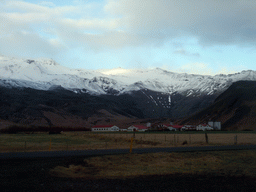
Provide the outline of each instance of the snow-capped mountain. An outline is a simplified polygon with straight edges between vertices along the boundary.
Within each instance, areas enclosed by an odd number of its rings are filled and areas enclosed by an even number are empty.
[[[149,90],[169,94],[176,92],[185,96],[191,96],[210,95],[222,92],[228,88],[232,83],[241,80],[256,80],[256,71],[243,71],[239,73],[226,75],[217,75],[213,76],[205,75],[198,75],[182,73],[175,73],[158,68],[152,69],[126,69],[118,68],[110,70],[100,70],[70,69],[60,65],[50,59],[19,59],[0,56],[0,85],[10,87],[28,87],[41,90],[47,90],[54,86],[62,86],[63,88],[75,91],[78,90],[82,90],[88,93],[96,95],[109,94],[119,95],[125,93],[142,90]]]
[[[14,122],[33,124],[37,119],[40,125],[44,120],[50,127],[56,119],[70,117],[71,119],[78,118],[86,119],[94,123],[99,120],[93,117],[99,115],[101,120],[104,116],[107,122],[120,116],[142,118],[154,118],[165,117],[173,119],[186,117],[203,109],[213,104],[215,99],[235,82],[242,80],[252,81],[256,81],[256,71],[244,71],[234,74],[209,76],[211,75],[200,75],[181,73],[175,73],[158,68],[152,69],[121,69],[123,68],[97,70],[71,69],[60,65],[50,59],[20,59],[0,56],[0,96],[1,98],[0,119],[8,120]],[[114,117],[110,118],[109,113]],[[106,111],[102,114],[101,110]]]

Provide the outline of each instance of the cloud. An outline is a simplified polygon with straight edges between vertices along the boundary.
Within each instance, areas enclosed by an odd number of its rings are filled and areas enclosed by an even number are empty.
[[[38,35],[34,33],[20,32],[14,32],[7,37],[3,39],[4,38],[0,38],[0,44],[5,46],[0,46],[0,53],[3,54],[7,55],[12,54],[17,55],[17,54],[21,53],[23,54],[19,56],[31,56],[38,57],[39,54],[42,57],[46,57],[53,56],[59,53],[64,50],[65,47],[56,39],[45,40]]]
[[[153,35],[164,38],[175,38],[181,36],[185,36],[196,37],[202,45],[225,44],[242,44],[247,43],[255,45],[256,39],[256,23],[254,18],[256,17],[256,1],[248,0],[244,1],[238,0],[207,0],[203,1],[199,0],[172,0],[168,1],[164,0],[139,0],[141,1],[133,0],[109,0],[105,8],[106,11],[115,16],[122,16],[124,25],[128,31],[143,33],[146,35]]]
[[[19,1],[7,1],[4,5],[0,14],[0,44],[5,46],[1,46],[0,49],[1,54],[21,56],[43,57],[51,57],[58,54],[62,51],[67,49],[67,47],[63,41],[58,37],[56,35],[56,24],[65,14],[74,12],[76,8],[72,6],[68,7],[60,7],[48,8],[50,7]]]
[[[65,26],[67,29],[69,28],[83,30],[104,30],[104,31],[108,30],[112,30],[118,27],[118,21],[115,19],[96,19],[98,18],[92,19],[72,19],[66,18],[68,19],[63,19],[59,22],[61,22],[61,25]]]
[[[79,3],[68,6],[58,6],[50,1],[42,1],[39,4],[22,1],[1,1],[0,23],[0,42],[14,41],[23,42],[16,45],[12,42],[8,46],[14,50],[23,50],[25,43],[28,51],[38,50],[42,49],[45,53],[48,50],[53,53],[59,52],[55,50],[56,46],[62,49],[84,48],[98,51],[106,49],[119,49],[127,47],[141,47],[160,46],[172,42],[174,47],[179,43],[178,39],[183,37],[196,39],[202,46],[221,45],[233,44],[240,45],[250,45],[255,46],[256,40],[256,1],[250,0],[203,0],[168,0],[108,0],[104,1],[100,4],[87,2]],[[201,56],[197,53],[191,53],[183,49],[178,49],[173,53],[189,56]],[[32,38],[35,44],[30,43]]]
[[[52,2],[46,1],[42,1],[38,4],[40,5],[50,7],[55,7],[56,5]]]
[[[239,66],[233,67],[219,66],[213,66],[209,64],[196,62],[197,63],[189,63],[176,68],[177,69],[171,70],[180,73],[198,74],[203,75],[210,75],[227,74],[232,74],[246,69],[246,67],[241,65]]]

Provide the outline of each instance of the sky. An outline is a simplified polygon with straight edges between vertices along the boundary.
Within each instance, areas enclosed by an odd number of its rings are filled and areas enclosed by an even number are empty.
[[[15,1],[11,0],[0,0],[0,55],[23,58],[51,58],[61,65],[76,69],[91,69],[89,70],[118,68],[131,69],[137,68],[144,69],[160,68],[171,71],[182,73],[192,73],[208,75],[236,73],[245,70],[256,70],[256,0],[250,0],[129,0],[50,0],[46,1],[34,0]]]

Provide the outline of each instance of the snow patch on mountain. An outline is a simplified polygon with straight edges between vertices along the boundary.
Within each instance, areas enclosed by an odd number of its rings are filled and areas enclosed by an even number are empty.
[[[251,70],[245,71],[238,73],[225,75],[221,74],[213,76],[207,75],[200,75],[181,73],[175,73],[158,68],[152,69],[122,69],[122,68],[98,70],[70,69],[60,65],[51,59],[22,59],[0,56],[0,85],[10,87],[30,87],[36,89],[47,90],[53,86],[60,86],[64,88],[78,92],[78,90],[87,90],[85,92],[92,94],[119,94],[128,93],[141,90],[150,90],[170,94],[177,92],[188,97],[193,96],[198,96],[204,94],[212,95],[212,94],[224,91],[226,89],[234,82],[241,80],[256,81],[256,72]]]

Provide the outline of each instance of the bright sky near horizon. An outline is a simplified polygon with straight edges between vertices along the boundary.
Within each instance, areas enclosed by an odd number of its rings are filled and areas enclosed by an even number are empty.
[[[96,69],[109,69],[121,67],[126,69],[135,68],[153,68],[157,67],[175,72],[181,72],[213,75],[221,73],[227,74],[247,70],[256,70],[256,0],[141,0],[44,0],[26,0],[22,1],[0,0],[0,55],[27,58],[52,58],[61,65],[71,68]]]

